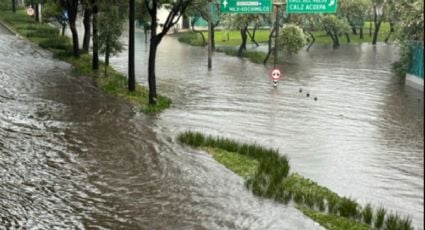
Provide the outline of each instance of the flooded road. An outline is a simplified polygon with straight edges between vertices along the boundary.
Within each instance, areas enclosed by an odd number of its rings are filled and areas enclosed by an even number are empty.
[[[321,184],[344,196],[350,196],[363,204],[370,202],[376,207],[383,206],[402,215],[410,216],[416,229],[423,229],[424,199],[423,195],[424,163],[424,102],[422,93],[404,85],[404,81],[392,75],[389,65],[397,59],[396,48],[385,44],[380,44],[375,47],[368,44],[347,46],[334,50],[330,47],[314,47],[309,53],[305,52],[287,58],[282,66],[284,76],[275,90],[268,76],[269,68],[246,61],[216,53],[213,60],[213,71],[207,71],[207,50],[180,44],[175,38],[166,38],[160,46],[157,73],[159,92],[173,98],[172,108],[161,114],[153,129],[163,138],[173,139],[180,131],[191,130],[233,138],[245,142],[255,143],[274,148],[289,156],[292,170]],[[136,38],[138,82],[146,85],[147,51],[143,34],[139,33]],[[125,73],[127,53],[112,59],[113,65]]]
[[[78,78],[71,76],[70,66],[66,63],[51,59],[49,55],[13,36],[0,31],[0,221],[0,229],[320,229],[316,224],[291,206],[278,205],[270,201],[257,198],[244,188],[243,180],[216,162],[209,156],[175,143],[174,134],[168,132],[176,127],[185,128],[176,124],[165,128],[168,114],[160,118],[144,116],[122,101],[104,94],[91,85],[91,80],[83,77]],[[176,98],[177,106],[182,106],[182,98]]]

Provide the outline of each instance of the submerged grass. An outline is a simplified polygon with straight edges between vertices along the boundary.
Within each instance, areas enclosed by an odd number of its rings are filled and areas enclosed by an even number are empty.
[[[137,85],[134,92],[128,91],[127,80],[126,76],[118,72],[108,65],[106,75],[104,71],[93,71],[91,64],[92,55],[84,54],[79,58],[75,58],[72,54],[72,44],[70,38],[60,36],[59,29],[51,27],[47,24],[39,23],[32,18],[26,15],[25,10],[18,10],[15,14],[10,11],[0,11],[0,20],[7,24],[10,29],[14,30],[22,36],[34,43],[38,44],[39,46],[52,52],[55,58],[71,63],[73,66],[73,73],[78,76],[90,76],[94,78],[100,89],[110,94],[121,98],[139,107],[142,112],[147,113],[157,113],[169,107],[171,103],[170,99],[164,96],[158,95],[156,105],[150,105],[148,102],[148,91],[145,86]],[[104,63],[100,62],[100,70],[106,69]]]
[[[399,215],[393,215],[385,219],[386,210],[382,208],[378,209],[376,215],[375,222],[373,222],[373,210],[370,204],[366,205],[363,209],[353,198],[342,197],[325,187],[319,185],[315,182],[296,173],[289,174],[289,163],[286,157],[279,154],[277,150],[262,147],[255,144],[242,144],[226,138],[207,136],[197,132],[188,131],[178,135],[177,139],[182,143],[203,149],[212,154],[217,161],[221,163],[234,172],[246,179],[246,186],[255,194],[264,197],[273,199],[278,202],[286,204],[293,200],[302,212],[328,229],[356,229],[360,230],[365,229],[381,229],[383,226],[386,229],[413,229],[409,218],[402,219]]]

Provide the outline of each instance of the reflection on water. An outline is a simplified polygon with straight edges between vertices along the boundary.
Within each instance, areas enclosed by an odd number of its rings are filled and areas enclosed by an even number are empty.
[[[130,106],[100,92],[83,78],[70,77],[69,65],[38,55],[31,47],[9,35],[0,35],[0,172],[0,226],[20,226],[46,228],[74,226],[78,228],[137,229],[312,229],[319,227],[291,206],[285,206],[257,198],[244,188],[242,179],[214,161],[210,156],[180,145],[175,140],[176,134],[189,129],[277,148],[289,157],[293,170],[326,186],[342,195],[350,196],[361,202],[382,205],[403,215],[411,215],[416,228],[423,229],[423,147],[423,96],[418,92],[406,87],[390,73],[389,63],[397,59],[393,47],[382,45],[347,46],[337,50],[322,47],[288,58],[282,67],[284,76],[277,88],[273,88],[267,75],[270,68],[216,53],[213,62],[213,71],[207,71],[205,50],[180,44],[173,38],[165,38],[159,49],[157,76],[159,93],[170,96],[173,100],[172,108],[157,117],[147,117],[134,111]],[[137,81],[146,85],[147,52],[143,34],[137,33]],[[126,52],[110,60],[115,68],[126,72]]]

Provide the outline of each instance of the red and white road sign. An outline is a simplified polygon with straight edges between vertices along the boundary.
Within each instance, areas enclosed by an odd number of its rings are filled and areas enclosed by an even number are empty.
[[[26,11],[27,15],[32,16],[34,15],[34,11],[32,7],[30,5],[29,9],[28,7]]]
[[[273,81],[275,81],[279,80],[282,76],[281,70],[277,68],[273,69],[270,72],[270,76]]]

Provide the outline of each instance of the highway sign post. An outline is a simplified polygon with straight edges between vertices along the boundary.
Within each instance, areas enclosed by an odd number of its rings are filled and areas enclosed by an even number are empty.
[[[287,13],[336,13],[337,7],[337,0],[287,0]]]
[[[249,14],[255,14],[270,13],[272,10],[272,0],[220,0],[220,9],[221,13],[228,13]]]

